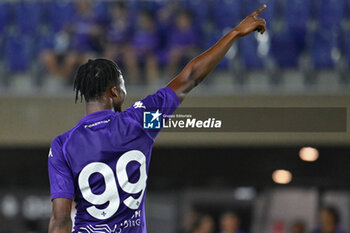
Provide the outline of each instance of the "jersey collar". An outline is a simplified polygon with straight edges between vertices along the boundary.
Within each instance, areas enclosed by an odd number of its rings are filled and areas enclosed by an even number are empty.
[[[80,122],[89,120],[98,118],[102,116],[110,115],[111,114],[115,114],[115,112],[111,110],[104,110],[96,112],[95,112],[87,115],[83,117],[80,121]]]

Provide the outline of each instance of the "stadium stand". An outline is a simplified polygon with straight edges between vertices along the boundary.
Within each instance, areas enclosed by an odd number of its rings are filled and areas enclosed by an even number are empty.
[[[350,66],[348,13],[349,3],[345,0],[270,0],[267,9],[262,16],[268,21],[268,36],[264,37],[263,45],[256,36],[252,35],[245,40],[240,41],[233,55],[227,56],[220,64],[217,70],[226,72],[227,76],[234,76],[233,63],[240,64],[238,68],[247,71],[273,67],[277,71],[282,71],[286,69],[303,70],[306,64],[301,64],[304,57],[310,58],[311,69],[340,71],[336,68],[342,62],[347,70]],[[37,74],[45,76],[48,72],[40,57],[41,52],[49,50],[55,53],[59,53],[62,58],[69,52],[74,52],[74,35],[75,18],[78,12],[75,1],[24,1],[1,1],[0,6],[0,52],[0,63],[7,73],[6,77],[10,79],[12,74],[19,72],[26,73],[30,76]],[[198,45],[202,51],[214,43],[217,39],[230,28],[238,23],[242,17],[266,1],[256,0],[222,0],[216,1],[182,0],[177,2],[165,1],[122,1],[128,10],[130,37],[128,41],[132,41],[136,30],[138,12],[146,10],[152,14],[156,22],[159,40],[156,54],[163,77],[167,76],[166,71],[171,35],[174,30],[174,19],[178,9],[185,9],[193,13],[194,19],[194,25],[193,29],[199,40]],[[110,6],[116,4],[109,1],[95,1],[92,6],[93,22],[88,30],[99,29],[92,34],[89,39],[94,44],[91,56],[104,56],[105,32],[111,22],[111,15]],[[115,59],[124,66],[122,57]],[[266,61],[273,61],[274,66],[270,66]],[[41,69],[41,73],[34,69]]]

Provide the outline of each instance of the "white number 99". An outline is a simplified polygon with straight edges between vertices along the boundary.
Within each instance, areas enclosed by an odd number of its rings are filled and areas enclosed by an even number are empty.
[[[87,208],[87,212],[92,216],[100,220],[107,219],[114,215],[118,211],[120,204],[120,199],[116,182],[113,171],[107,164],[99,162],[93,162],[84,167],[81,172],[78,179],[79,187],[85,200],[94,205],[102,205],[109,202],[108,206],[103,209],[99,209],[93,206]],[[124,204],[131,209],[138,209],[145,192],[147,178],[146,165],[146,157],[141,151],[133,150],[123,154],[119,159],[116,165],[116,174],[118,182],[122,190],[130,194],[142,193],[136,199],[130,196],[123,201]],[[105,184],[105,189],[103,193],[99,194],[95,194],[93,193],[89,184],[89,178],[93,173],[98,173],[103,176]],[[139,172],[140,170],[140,175],[139,180],[135,183],[131,183],[127,174],[126,167],[132,161],[140,162]]]

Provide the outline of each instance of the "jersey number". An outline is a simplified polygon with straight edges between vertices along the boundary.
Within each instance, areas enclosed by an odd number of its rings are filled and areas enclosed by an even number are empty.
[[[101,162],[93,162],[84,167],[81,172],[78,179],[79,187],[85,200],[94,205],[102,205],[108,203],[108,205],[103,209],[99,209],[93,206],[87,208],[87,212],[94,217],[101,220],[106,219],[114,215],[117,211],[120,205],[120,200],[117,185],[117,180],[122,190],[130,194],[136,194],[141,192],[140,196],[136,199],[130,196],[123,201],[124,204],[131,209],[138,209],[145,191],[147,178],[146,167],[146,157],[141,151],[133,150],[123,154],[119,159],[116,165],[116,181],[113,170],[106,164]],[[95,173],[99,173],[103,176],[105,184],[105,189],[103,193],[99,194],[93,193],[89,184],[89,177]],[[131,161],[136,161],[141,164],[139,168],[140,172],[139,180],[135,183],[130,183],[126,168]]]

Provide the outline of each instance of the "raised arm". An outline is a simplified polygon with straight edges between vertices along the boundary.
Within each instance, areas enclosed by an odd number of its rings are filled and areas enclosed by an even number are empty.
[[[57,198],[53,200],[52,205],[53,205],[52,216],[50,220],[49,227],[49,233],[68,233],[72,232],[72,228],[71,213],[72,200],[64,198]]]
[[[266,4],[245,18],[239,25],[234,28],[219,40],[216,44],[200,55],[189,62],[179,75],[176,76],[168,85],[168,87],[172,88],[179,98],[181,102],[189,91],[190,91],[202,81],[216,66],[225,55],[237,38],[244,36],[254,31],[258,31],[262,34],[265,32],[266,24],[265,20],[261,18],[257,17],[266,7]]]

